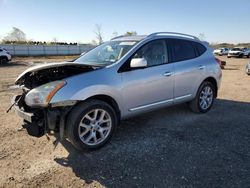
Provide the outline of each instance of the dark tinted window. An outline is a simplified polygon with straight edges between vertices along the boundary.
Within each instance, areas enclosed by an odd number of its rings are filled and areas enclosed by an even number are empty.
[[[193,43],[196,48],[198,55],[199,56],[203,54],[206,50],[206,49],[202,44],[195,42],[193,42]],[[225,50],[227,50],[226,48]]]
[[[0,49],[0,53],[1,52],[4,50]]]
[[[185,40],[173,39],[171,41],[171,48],[172,62],[181,61],[195,58],[196,56],[197,58],[196,51],[196,50],[193,44],[193,42]]]

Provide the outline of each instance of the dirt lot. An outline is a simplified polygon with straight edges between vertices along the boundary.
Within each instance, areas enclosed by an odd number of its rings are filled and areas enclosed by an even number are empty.
[[[52,142],[56,139],[47,140],[46,137],[36,138],[28,136],[26,132],[20,129],[22,122],[12,111],[6,115],[6,110],[15,91],[9,88],[13,83],[18,74],[35,63],[57,61],[64,59],[69,59],[73,57],[62,57],[62,59],[54,58],[24,58],[14,59],[12,65],[0,67],[0,170],[0,187],[83,187],[83,185],[87,187],[242,187],[249,187],[250,183],[250,76],[245,75],[244,68],[249,59],[230,59],[224,58],[227,62],[226,68],[223,72],[223,79],[218,98],[210,112],[203,115],[198,115],[190,112],[186,105],[181,105],[164,109],[123,122],[109,144],[100,150],[92,152],[78,152],[66,142],[55,147]]]

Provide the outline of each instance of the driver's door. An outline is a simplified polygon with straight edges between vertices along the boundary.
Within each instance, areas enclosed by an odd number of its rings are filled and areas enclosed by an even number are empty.
[[[123,100],[125,106],[127,110],[131,112],[148,110],[162,106],[169,105],[173,103],[174,72],[173,65],[168,63],[168,57],[166,45],[166,40],[156,40],[148,43],[142,47],[134,54],[132,58],[145,58],[147,61],[147,67],[143,68],[135,69],[132,68],[126,71],[121,73],[123,82]]]

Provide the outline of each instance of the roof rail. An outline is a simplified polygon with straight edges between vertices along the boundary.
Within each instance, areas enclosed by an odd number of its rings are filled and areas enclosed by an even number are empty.
[[[109,39],[112,40],[124,37],[126,35],[121,35],[117,36],[113,38]]]
[[[197,40],[199,40],[199,38],[191,35],[181,33],[175,32],[155,32],[157,33],[153,33],[147,36],[148,37],[150,37],[160,35],[170,35],[181,36],[191,38]]]

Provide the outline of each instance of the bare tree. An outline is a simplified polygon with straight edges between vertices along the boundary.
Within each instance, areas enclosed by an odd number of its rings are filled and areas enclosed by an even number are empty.
[[[13,27],[11,32],[6,35],[8,36],[5,36],[3,40],[6,41],[18,41],[16,42],[26,41],[26,34],[20,29],[16,27]]]
[[[118,32],[114,31],[112,34],[111,38],[117,37],[118,36]]]
[[[204,33],[200,33],[198,37],[199,39],[203,41],[206,40],[205,34]]]
[[[53,44],[57,44],[58,40],[56,37],[53,37],[52,42]]]
[[[94,40],[93,39],[90,43],[93,45],[97,45],[97,42]]]
[[[99,44],[103,43],[103,39],[102,28],[101,24],[96,24],[95,27],[94,33],[95,33],[98,44]]]

